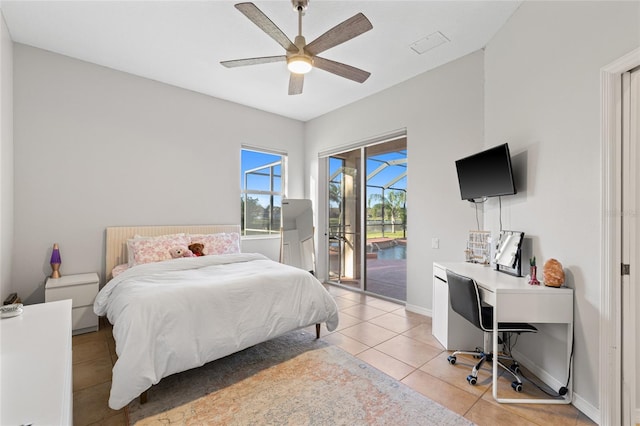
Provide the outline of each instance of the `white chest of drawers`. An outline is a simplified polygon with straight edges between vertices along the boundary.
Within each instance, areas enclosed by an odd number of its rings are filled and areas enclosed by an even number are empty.
[[[85,274],[67,275],[60,278],[47,278],[45,286],[45,301],[48,302],[68,299],[72,299],[72,323],[73,335],[98,330],[98,318],[93,311],[93,304],[99,289],[99,279],[97,273],[87,273]]]
[[[433,270],[433,298],[432,333],[441,344],[448,350],[455,350],[472,348],[476,347],[483,347],[484,337],[483,332],[475,327],[461,316],[452,310],[449,298],[449,291],[447,282],[446,269],[434,263]]]
[[[15,317],[0,319],[0,425],[69,425],[73,424],[72,371],[71,304],[70,300],[25,306],[22,314]]]

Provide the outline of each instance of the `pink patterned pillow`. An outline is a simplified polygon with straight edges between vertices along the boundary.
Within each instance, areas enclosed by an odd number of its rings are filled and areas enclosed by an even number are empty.
[[[237,233],[218,233],[216,234],[194,234],[190,235],[191,243],[199,243],[204,244],[205,247],[203,251],[207,255],[233,254],[240,253],[239,234]]]
[[[127,263],[123,264],[120,264],[113,268],[112,273],[112,277],[114,278],[121,273],[128,269],[129,269],[129,264]]]
[[[129,253],[129,257],[132,262],[131,266],[147,263],[156,262],[172,259],[169,250],[174,247],[181,246],[185,247],[189,245],[189,237],[184,234],[176,234],[174,235],[167,235],[155,237],[144,237],[131,239],[127,241],[127,245]]]
[[[134,256],[134,250],[131,246],[132,240],[154,240],[170,238],[183,236],[187,235],[184,233],[179,233],[175,234],[168,234],[157,236],[144,236],[136,234],[132,239],[127,239],[128,263],[129,267],[133,266],[135,265]]]

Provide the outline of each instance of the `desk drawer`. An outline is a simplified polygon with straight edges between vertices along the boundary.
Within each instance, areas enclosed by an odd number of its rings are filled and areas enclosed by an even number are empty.
[[[573,319],[573,294],[569,293],[563,294],[537,293],[513,293],[501,292],[498,296],[499,300],[498,317],[498,322],[518,322],[541,323],[572,323]]]

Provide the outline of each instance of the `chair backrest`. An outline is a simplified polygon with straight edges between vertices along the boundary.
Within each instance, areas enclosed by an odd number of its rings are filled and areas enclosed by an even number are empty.
[[[447,270],[447,279],[449,290],[450,303],[453,310],[478,328],[484,330],[481,318],[481,306],[480,297],[476,282],[472,279]]]

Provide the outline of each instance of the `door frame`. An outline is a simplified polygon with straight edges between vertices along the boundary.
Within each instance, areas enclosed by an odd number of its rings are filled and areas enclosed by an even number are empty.
[[[632,261],[636,258],[637,238],[636,217],[638,209],[637,189],[638,158],[637,149],[640,144],[638,136],[638,126],[640,119],[637,115],[640,104],[640,69],[636,68],[633,72],[625,72],[622,76],[622,87],[623,111],[622,130],[623,135],[622,146],[622,228],[622,263],[633,264],[629,274],[621,277],[622,323],[622,361],[621,365],[622,373],[622,425],[634,425],[640,422],[636,395],[637,389],[636,378],[637,352],[636,329],[631,325],[636,324],[636,307],[638,303],[636,292],[638,277],[637,265]]]
[[[338,154],[369,146],[394,140],[403,137],[408,139],[407,128],[405,127],[370,137],[367,137],[356,141],[326,149],[318,152],[317,156],[318,160],[318,192],[317,196],[318,204],[324,207],[316,209],[318,215],[317,228],[323,230],[323,232],[317,232],[317,250],[316,267],[318,270],[318,278],[322,281],[329,282],[329,260],[327,255],[329,246],[328,229],[329,207],[329,186],[327,181],[329,176],[329,157]],[[364,288],[365,270],[364,272],[365,258],[365,250],[361,250],[361,260],[362,278],[359,292]],[[362,232],[360,244],[365,248],[365,232]],[[366,205],[366,201],[361,198],[361,212],[364,212]]]
[[[622,74],[640,65],[640,48],[637,48],[601,69],[600,75],[601,85],[601,152],[602,156],[601,179],[602,196],[601,247],[601,279],[602,285],[600,307],[600,424],[621,424],[622,379],[621,350],[622,337],[621,332],[622,319],[621,314],[621,273],[622,253],[621,248],[622,178],[619,173],[622,165],[622,136],[620,123],[622,123],[621,94]]]

